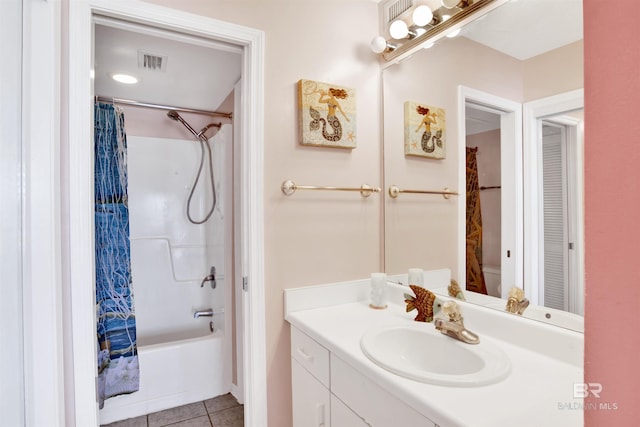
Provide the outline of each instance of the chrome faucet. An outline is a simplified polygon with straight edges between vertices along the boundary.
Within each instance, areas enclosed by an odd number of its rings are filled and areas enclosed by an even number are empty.
[[[205,317],[213,317],[214,313],[213,309],[206,309],[208,310],[195,311],[194,314],[194,318]]]
[[[479,344],[479,336],[465,328],[462,316],[455,301],[447,301],[442,306],[442,312],[450,318],[446,320],[437,317],[434,321],[436,329],[442,333],[465,343],[472,344]]]
[[[505,310],[510,313],[522,315],[529,304],[529,300],[524,297],[524,293],[523,289],[513,286],[509,291],[509,295],[506,306]]]

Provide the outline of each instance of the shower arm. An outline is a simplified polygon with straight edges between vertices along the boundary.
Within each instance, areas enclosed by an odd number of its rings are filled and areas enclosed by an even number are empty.
[[[202,129],[198,132],[187,122],[176,112],[172,110],[173,111],[169,111],[168,116],[174,120],[176,120],[183,124],[197,139],[201,139],[205,136],[205,132],[212,127],[220,128],[222,124],[218,123],[211,123],[207,125]]]

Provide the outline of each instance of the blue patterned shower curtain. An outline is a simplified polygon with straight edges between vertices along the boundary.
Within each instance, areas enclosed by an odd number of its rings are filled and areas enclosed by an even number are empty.
[[[95,208],[96,295],[99,405],[103,407],[104,399],[121,394],[131,393],[139,389],[139,377],[133,295],[131,284],[131,271],[128,204],[127,195],[127,167],[126,136],[124,128],[124,116],[118,108],[108,104],[96,103],[94,109],[95,131],[94,135],[95,163],[94,178]]]

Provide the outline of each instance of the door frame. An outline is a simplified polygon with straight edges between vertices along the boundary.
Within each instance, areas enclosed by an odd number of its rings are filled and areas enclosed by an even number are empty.
[[[507,280],[508,286],[501,286],[501,296],[506,299],[510,287],[514,285],[524,286],[523,279],[524,246],[523,241],[523,186],[521,185],[523,177],[522,162],[522,107],[520,103],[464,86],[458,86],[458,93],[458,257],[458,277],[464,281],[466,276],[466,134],[465,116],[466,103],[469,102],[500,115],[501,155],[501,215],[502,219],[501,236],[501,272],[502,284]]]
[[[71,1],[69,5],[68,120],[68,175],[67,186],[69,206],[69,242],[67,250],[72,314],[71,325],[73,340],[69,351],[73,356],[73,374],[66,377],[73,381],[73,419],[76,426],[98,426],[99,420],[95,384],[96,369],[94,287],[86,285],[94,282],[92,145],[86,141],[92,141],[93,97],[91,74],[93,43],[93,17],[99,15],[205,37],[237,45],[243,49],[242,100],[235,118],[239,123],[240,159],[240,229],[242,278],[247,278],[248,288],[243,294],[243,378],[246,425],[263,425],[267,417],[266,384],[266,353],[264,267],[263,139],[264,93],[264,33],[258,30],[139,1],[116,2],[105,0]]]
[[[15,43],[3,43],[3,55],[5,59],[0,64],[0,142],[0,183],[0,196],[4,208],[0,212],[0,274],[4,281],[2,298],[0,298],[0,324],[4,326],[0,332],[0,339],[5,349],[11,349],[0,353],[0,366],[6,367],[0,373],[1,394],[0,409],[3,422],[9,425],[25,425],[25,388],[23,311],[23,229],[23,175],[22,158],[25,145],[22,140],[22,60],[23,30],[22,19],[23,13],[22,2],[18,0],[0,1],[0,35],[3,40],[15,40]]]
[[[584,108],[584,89],[579,89],[531,101],[523,104],[524,183],[525,199],[524,214],[525,252],[539,255],[542,248],[540,220],[542,221],[540,199],[542,194],[540,181],[542,164],[541,123],[543,119]],[[575,166],[575,186],[568,191],[576,198],[571,203],[577,207],[584,206],[583,124],[580,120],[565,117],[552,120],[573,127],[575,137],[567,138],[572,148]],[[584,209],[574,209],[573,220],[576,225],[573,240],[575,249],[569,259],[570,271],[584,272]],[[538,255],[525,258],[524,273],[530,286],[525,289],[525,294],[532,304],[543,305],[540,282],[540,262]],[[570,301],[569,311],[582,315],[584,311],[584,274],[577,274],[571,282],[570,287],[576,297]]]

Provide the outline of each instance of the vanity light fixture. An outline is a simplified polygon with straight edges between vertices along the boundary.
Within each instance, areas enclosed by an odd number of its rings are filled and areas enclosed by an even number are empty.
[[[510,0],[387,0],[381,4],[381,12],[383,34],[374,38],[371,43],[372,51],[381,55],[386,62],[396,63],[411,55],[420,49],[428,47],[445,36],[450,38],[458,35],[464,25],[484,15]],[[397,40],[393,44],[389,39]]]

